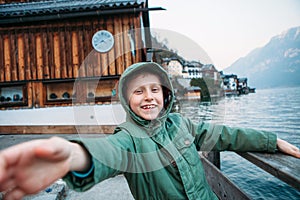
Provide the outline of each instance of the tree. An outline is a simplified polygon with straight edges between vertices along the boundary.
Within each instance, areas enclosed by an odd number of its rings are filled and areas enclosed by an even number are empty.
[[[208,85],[204,79],[202,78],[194,78],[192,79],[191,80],[190,85],[193,86],[197,86],[201,88],[200,97],[201,97],[201,101],[208,102],[212,101],[211,100],[210,93],[208,86]]]

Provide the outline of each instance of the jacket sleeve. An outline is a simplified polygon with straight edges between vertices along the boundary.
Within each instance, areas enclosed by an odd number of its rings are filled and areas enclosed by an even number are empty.
[[[74,142],[80,143],[82,145],[86,148],[91,156],[94,165],[94,169],[92,173],[88,177],[82,178],[77,177],[72,173],[70,172],[63,178],[70,188],[76,191],[82,192],[88,190],[96,184],[108,178],[113,177],[124,172],[131,164],[131,160],[128,152],[132,151],[132,143],[131,139],[125,131],[121,131],[113,135],[107,137],[93,138],[82,138]]]
[[[198,150],[205,151],[224,151],[224,150],[245,152],[246,151],[276,152],[277,143],[277,136],[275,133],[247,128],[243,128],[231,127],[223,125],[219,125],[206,123],[195,124],[186,118],[186,120],[191,131],[195,138],[195,143]]]

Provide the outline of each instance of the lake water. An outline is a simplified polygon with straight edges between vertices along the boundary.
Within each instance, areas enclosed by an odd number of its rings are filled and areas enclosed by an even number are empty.
[[[196,122],[202,120],[215,123],[222,123],[231,126],[246,127],[276,132],[279,137],[288,141],[300,148],[300,87],[296,88],[286,88],[259,90],[251,94],[235,97],[229,97],[223,98],[211,104],[202,104],[197,101],[180,101],[181,107],[181,113]],[[264,171],[232,152],[221,152],[221,170],[236,184],[254,199],[274,200],[275,199],[300,199],[300,192],[294,189],[283,182]]]

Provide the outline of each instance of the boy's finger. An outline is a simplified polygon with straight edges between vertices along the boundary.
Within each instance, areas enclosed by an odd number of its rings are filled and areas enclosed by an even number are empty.
[[[14,179],[10,179],[6,180],[3,184],[0,184],[0,191],[7,191],[11,190],[11,189],[16,187],[16,183]]]
[[[38,140],[35,141],[31,141],[22,143],[8,148],[2,151],[1,154],[2,158],[5,160],[6,166],[7,167],[8,167],[17,163],[22,155],[30,155],[31,152],[32,154],[32,149],[41,142]]]
[[[4,170],[18,161],[19,157],[19,152],[17,152],[17,150],[13,148],[9,148],[7,149],[3,151],[2,151],[0,156],[2,160],[1,161],[2,165],[0,167]]]
[[[55,153],[53,149],[53,148],[45,146],[41,146],[41,147],[34,148],[36,149],[34,151],[36,156],[42,158],[46,158],[50,159],[54,154]]]
[[[26,195],[22,190],[18,188],[15,188],[9,191],[10,192],[5,193],[4,198],[4,200],[9,200],[14,199],[12,200],[22,199],[22,197],[24,197]]]
[[[14,167],[10,167],[3,171],[4,173],[3,172],[0,176],[0,191],[7,191],[9,189],[13,188],[17,186],[17,183],[15,179],[16,173],[17,173]]]
[[[294,152],[294,156],[298,158],[300,158],[300,150],[297,148]]]
[[[0,185],[1,183],[4,178],[6,166],[5,160],[1,153],[0,151]]]
[[[300,152],[298,147],[294,145],[290,144],[290,148],[286,150],[289,151],[287,152],[295,157],[300,158]]]
[[[64,145],[58,145],[56,141],[54,143],[52,139],[44,141],[41,145],[40,145],[34,148],[34,153],[36,157],[47,160],[54,161],[58,161],[64,158],[64,153],[62,146]]]
[[[12,173],[12,168],[9,168],[8,165],[6,157],[4,156],[2,152],[0,152],[0,186],[2,186],[2,184],[6,182],[8,178],[12,175],[13,171]]]

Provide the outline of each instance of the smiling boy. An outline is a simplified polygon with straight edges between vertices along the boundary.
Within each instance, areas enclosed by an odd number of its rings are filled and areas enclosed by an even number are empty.
[[[104,138],[90,139],[84,139],[72,142],[56,137],[50,139],[31,141],[8,148],[0,153],[0,191],[6,191],[5,199],[21,199],[24,195],[38,192],[62,176],[71,188],[78,191],[85,191],[101,181],[119,174],[124,174],[134,198],[143,200],[148,199],[217,199],[206,180],[202,164],[198,154],[198,150],[208,150],[254,151],[275,152],[276,148],[283,152],[300,158],[300,153],[297,147],[277,138],[275,134],[268,132],[242,128],[233,128],[221,125],[217,125],[200,122],[196,124],[177,113],[170,113],[174,99],[174,91],[168,75],[157,63],[136,63],[124,71],[119,83],[119,95],[120,101],[127,114],[126,122],[117,127],[114,134]]]
[[[131,110],[136,114],[146,120],[152,120],[156,118],[159,114],[163,108],[163,95],[161,83],[159,79],[155,74],[147,73],[140,74],[132,79],[128,84],[128,89],[126,93],[129,103]]]

